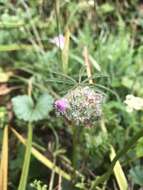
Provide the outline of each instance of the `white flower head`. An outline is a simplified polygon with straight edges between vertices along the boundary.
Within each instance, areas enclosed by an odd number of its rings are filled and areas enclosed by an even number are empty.
[[[127,108],[127,112],[133,112],[135,110],[139,111],[137,110],[143,110],[143,98],[134,96],[135,95],[127,95],[126,98],[127,99],[123,102],[127,105],[126,110]]]
[[[69,121],[73,121],[77,124],[82,123],[86,124],[90,124],[94,122],[96,120],[101,118],[102,114],[102,104],[104,100],[104,95],[101,93],[96,91],[90,87],[86,86],[85,87],[81,86],[79,86],[74,89],[70,90],[62,99],[58,100],[55,102],[55,106],[56,110],[66,117]]]
[[[65,39],[65,38],[61,33],[60,35],[55,37],[51,39],[50,38],[50,42],[54,44],[62,50],[64,49]]]

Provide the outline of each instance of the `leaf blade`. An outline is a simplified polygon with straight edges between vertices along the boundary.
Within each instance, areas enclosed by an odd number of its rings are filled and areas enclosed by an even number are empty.
[[[8,186],[8,126],[5,126],[4,130],[3,139],[2,150],[1,157],[0,172],[0,189],[5,190],[7,190]]]
[[[29,121],[31,122],[41,120],[45,118],[52,109],[53,107],[53,102],[54,102],[53,98],[49,94],[45,93],[38,98],[36,104],[34,104],[34,102],[32,98],[27,95],[25,95],[17,96],[12,99],[13,109],[15,113],[15,114],[18,118],[19,119],[23,119],[25,121]]]

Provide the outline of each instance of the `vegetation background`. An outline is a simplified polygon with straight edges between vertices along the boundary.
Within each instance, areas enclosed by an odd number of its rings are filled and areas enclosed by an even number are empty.
[[[143,7],[143,1],[135,0],[107,0],[61,0],[0,0],[0,121],[0,141],[1,149],[0,186],[2,190],[10,189],[11,190],[28,190],[32,189],[43,190],[47,189],[52,190],[98,189],[123,190],[128,189],[132,190],[141,189],[143,186],[143,168],[142,164],[143,150],[142,126],[143,120],[143,116],[142,111],[128,113],[124,102],[126,95],[131,94],[136,96],[143,97]],[[103,115],[101,119],[95,122],[93,126],[89,128],[85,126],[75,126],[64,118],[57,116],[54,109],[53,102],[63,96],[71,89],[78,85],[88,85],[87,75],[84,60],[83,47],[86,47],[89,59],[92,69],[93,88],[104,93],[106,98],[103,108]],[[110,153],[114,153],[122,151],[118,158],[120,162],[115,171],[111,174],[112,167],[110,159],[113,159]],[[64,49],[59,48],[56,44],[51,43],[52,39],[62,33],[65,38],[65,44]],[[27,144],[27,153],[24,160],[25,151],[25,147],[22,143],[21,137],[30,139]],[[30,153],[32,136],[29,129],[32,129],[33,139],[32,145],[38,152],[32,153],[30,162]],[[106,171],[108,173],[99,184],[97,181]],[[23,171],[23,179],[21,176],[21,171]],[[78,134],[75,135],[75,127]],[[54,167],[55,163],[58,168]]]

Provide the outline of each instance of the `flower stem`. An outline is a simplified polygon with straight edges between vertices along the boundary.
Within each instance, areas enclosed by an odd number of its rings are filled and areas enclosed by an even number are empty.
[[[51,174],[51,178],[49,184],[49,190],[53,190],[54,181],[55,175],[55,170],[53,169]],[[56,158],[54,158],[54,162],[53,160],[54,165],[56,165]]]
[[[26,150],[24,160],[23,169],[22,167],[22,172],[19,185],[18,190],[26,190],[27,181],[28,177],[30,162],[31,154],[32,140],[33,132],[33,128],[30,122],[29,121],[28,128],[28,136],[26,144]]]
[[[77,157],[77,128],[75,125],[73,128],[73,147],[72,160],[72,164],[75,172],[76,169]]]

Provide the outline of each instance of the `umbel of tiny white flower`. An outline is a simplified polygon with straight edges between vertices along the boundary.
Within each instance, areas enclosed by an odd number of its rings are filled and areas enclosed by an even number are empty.
[[[127,95],[126,98],[127,99],[123,102],[127,105],[126,108],[127,112],[133,112],[135,110],[143,110],[143,98],[139,97],[137,97],[133,95],[129,94],[131,95]]]
[[[56,101],[55,103],[55,107],[57,111],[58,112],[65,116],[69,121],[73,121],[77,124],[82,123],[86,124],[91,123],[96,119],[100,117],[101,117],[102,111],[103,94],[98,92],[95,92],[92,88],[88,87],[89,86],[83,87],[80,86],[70,91],[61,99]]]
[[[65,39],[65,38],[61,33],[60,35],[53,37],[55,38],[50,39],[50,42],[54,44],[62,50],[64,49]]]

